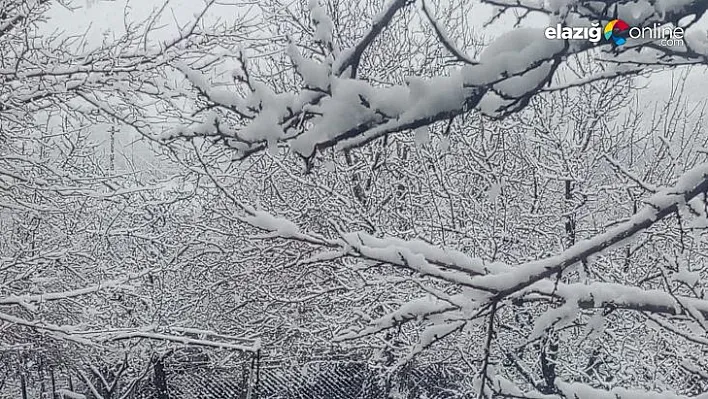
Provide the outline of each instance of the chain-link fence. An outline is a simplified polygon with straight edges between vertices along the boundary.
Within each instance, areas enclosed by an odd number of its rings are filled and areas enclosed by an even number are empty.
[[[373,365],[362,361],[340,360],[319,360],[303,362],[296,366],[282,363],[257,361],[257,356],[250,359],[243,358],[226,366],[220,365],[212,359],[202,359],[193,356],[179,358],[171,357],[157,358],[145,363],[144,372],[130,375],[124,374],[116,386],[120,389],[113,390],[107,389],[114,384],[91,374],[89,365],[83,368],[86,372],[82,374],[81,368],[63,367],[57,364],[25,361],[16,364],[21,366],[4,368],[5,375],[0,377],[0,399],[366,399],[454,399],[463,397],[461,383],[466,377],[459,369],[438,365],[427,365],[411,366],[393,373],[387,373]],[[116,376],[115,372],[105,372],[107,376]]]
[[[70,372],[59,362],[52,361],[43,353],[31,350],[26,351],[20,350],[0,351],[0,399],[52,399],[57,398],[56,392],[74,387]]]
[[[164,369],[166,385],[166,392],[161,397],[159,384],[154,383],[155,379],[143,385],[133,399],[311,399],[451,399],[463,397],[458,383],[465,377],[461,373],[449,371],[445,367],[431,365],[415,368],[392,375],[385,375],[378,369],[365,363],[342,361],[324,361],[308,362],[299,367],[286,366],[278,364],[264,364],[254,370],[247,368],[242,369],[205,367],[178,365],[166,365]]]

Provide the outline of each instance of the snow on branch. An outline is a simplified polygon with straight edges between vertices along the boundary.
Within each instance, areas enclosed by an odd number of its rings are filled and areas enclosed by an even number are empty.
[[[584,241],[579,242],[558,255],[520,265],[504,273],[473,277],[475,283],[493,292],[495,300],[503,298],[529,286],[536,282],[552,276],[579,262],[586,260],[591,257],[620,244],[664,218],[679,211],[680,207],[699,195],[708,192],[708,164],[702,164],[683,174],[676,184],[672,187],[661,190],[648,199],[644,207],[626,221],[606,232]]]
[[[708,301],[687,297],[678,297],[662,291],[650,290],[607,283],[579,284],[570,285],[547,280],[580,262],[585,261],[625,242],[662,219],[677,212],[694,198],[708,191],[708,164],[701,164],[680,177],[673,187],[661,189],[647,200],[647,204],[629,219],[606,232],[584,241],[579,242],[557,255],[515,266],[501,263],[484,264],[483,260],[471,258],[459,251],[439,248],[417,240],[409,241],[390,237],[378,238],[362,232],[352,233],[343,233],[341,241],[327,240],[326,247],[340,247],[335,256],[351,256],[393,265],[414,271],[418,276],[427,276],[459,286],[468,287],[476,292],[477,308],[483,308],[486,304],[500,301],[508,297],[532,293],[558,296],[580,308],[604,307],[610,305],[631,310],[652,312],[672,316],[682,315],[705,318],[708,314]],[[243,220],[256,227],[272,232],[271,236],[286,239],[297,239],[316,244],[320,239],[312,240],[309,233],[301,233],[296,224],[260,211],[252,211],[251,216],[246,216]],[[403,320],[412,320],[426,315],[429,304],[421,309],[419,301],[410,307],[406,307],[374,323],[375,327],[364,331],[364,336],[383,329]],[[434,305],[436,312],[462,309],[459,304]]]
[[[334,24],[332,20],[328,15],[324,7],[320,4],[319,0],[309,0],[308,7],[311,13],[313,22],[315,26],[314,40],[321,43],[332,49],[332,36],[334,28]]]
[[[562,42],[543,40],[542,29],[520,29],[503,35],[483,52],[478,63],[453,72],[450,76],[427,78],[409,77],[407,84],[383,87],[364,80],[337,77],[335,61],[334,72],[328,82],[321,80],[329,75],[324,72],[324,67],[305,60],[291,46],[290,53],[309,90],[315,89],[328,92],[313,96],[304,92],[297,96],[290,93],[275,94],[263,84],[242,101],[249,104],[258,104],[258,116],[251,120],[242,120],[243,127],[231,132],[219,132],[219,127],[224,125],[214,113],[208,113],[202,124],[177,128],[162,135],[161,139],[170,140],[182,136],[224,136],[226,144],[246,155],[258,149],[271,148],[278,142],[289,142],[291,149],[308,158],[315,150],[336,146],[341,149],[359,147],[382,136],[430,125],[438,121],[447,120],[479,106],[486,112],[494,114],[520,105],[548,81],[565,51]],[[187,76],[201,92],[209,94],[203,78],[188,71]],[[303,131],[293,120],[303,112],[310,115],[311,127]],[[485,103],[480,101],[491,96]],[[491,90],[492,94],[485,96]]]
[[[348,332],[337,337],[336,341],[342,341],[360,338],[378,333],[405,323],[409,321],[425,318],[434,315],[446,314],[451,311],[458,309],[455,305],[445,301],[433,299],[429,297],[423,297],[408,302],[397,309],[380,318],[371,321],[369,326],[360,331]]]
[[[701,394],[694,396],[679,395],[668,391],[660,392],[645,391],[636,389],[614,388],[610,390],[600,389],[584,383],[570,383],[558,378],[555,379],[554,384],[558,391],[558,394],[543,394],[539,392],[527,392],[519,387],[513,382],[498,375],[494,375],[492,384],[495,394],[500,395],[504,397],[538,399],[708,399],[708,393]]]
[[[559,389],[562,395],[561,397],[583,399],[704,399],[708,398],[708,393],[692,396],[680,395],[670,392],[650,392],[633,389],[629,389],[617,387],[608,391],[594,388],[586,384],[578,383],[569,383],[556,379],[555,384]]]
[[[204,330],[175,328],[174,333],[169,333],[169,328],[165,331],[156,331],[156,327],[110,330],[92,330],[86,329],[81,326],[57,325],[40,321],[27,320],[23,318],[0,312],[0,319],[12,325],[22,326],[47,333],[57,339],[75,343],[83,346],[92,347],[112,342],[143,339],[155,341],[179,343],[188,346],[196,346],[229,349],[246,352],[257,352],[261,347],[260,339],[253,339],[239,338],[221,334],[209,332]],[[240,343],[224,342],[237,340]],[[244,342],[252,343],[246,346]]]
[[[474,65],[478,63],[457,47],[444,28],[434,16],[428,6],[426,0],[421,0],[421,9],[427,18],[433,28],[441,43],[457,60],[470,65]]]
[[[80,330],[76,326],[58,325],[37,321],[33,321],[0,312],[0,320],[4,321],[10,324],[29,328],[46,332],[50,335],[58,339],[67,341],[82,345],[92,346],[96,343],[77,334]]]
[[[215,348],[230,349],[245,352],[256,352],[260,350],[261,345],[259,340],[252,340],[253,344],[249,345],[237,344],[206,339],[193,338],[188,336],[146,331],[130,331],[115,334],[99,335],[94,338],[97,342],[113,342],[138,339],[144,339],[165,342],[170,342],[179,343],[188,346],[211,347]]]
[[[523,301],[541,297],[562,299],[564,304],[558,308],[548,310],[536,320],[533,337],[539,337],[549,328],[564,320],[573,321],[581,309],[600,308],[615,308],[668,316],[680,316],[694,319],[704,326],[708,311],[708,300],[678,295],[655,289],[649,290],[620,284],[596,282],[589,284],[574,283],[570,284],[550,279],[577,263],[582,262],[624,242],[660,220],[674,213],[695,197],[708,192],[708,164],[702,164],[687,172],[672,187],[661,189],[646,201],[647,205],[625,222],[588,240],[579,242],[558,255],[516,266],[500,263],[485,264],[480,260],[474,260],[457,251],[447,251],[422,242],[388,238],[377,238],[361,233],[343,234],[344,240],[350,250],[348,255],[393,265],[414,271],[420,277],[429,276],[449,283],[456,287],[468,287],[461,294],[434,297],[428,296],[405,303],[396,310],[374,320],[361,330],[348,332],[337,339],[342,340],[356,339],[381,332],[412,321],[432,323],[430,333],[423,335],[415,348],[416,353],[432,343],[431,337],[440,336],[436,331],[450,333],[463,326],[449,321],[474,318],[490,306],[510,298]],[[436,329],[437,324],[442,326],[440,331]]]
[[[395,15],[401,10],[415,2],[409,0],[391,0],[384,8],[375,19],[371,27],[353,47],[343,51],[334,64],[334,71],[336,76],[342,75],[351,67],[349,76],[353,78],[356,77],[356,72],[362,56],[364,52],[374,41],[391,22]]]
[[[30,304],[64,300],[92,294],[105,290],[120,289],[131,289],[124,284],[145,276],[152,270],[148,270],[140,273],[131,274],[125,277],[117,279],[102,282],[89,286],[72,290],[39,294],[12,295],[4,297],[0,297],[0,306],[7,305],[21,305],[25,307],[31,306]]]
[[[473,275],[481,275],[490,272],[488,265],[484,265],[483,259],[473,258],[461,251],[450,248],[441,248],[421,240],[405,240],[394,237],[387,237],[379,238],[363,232],[344,234],[345,241],[354,248],[365,252],[371,252],[376,249],[392,249],[394,254],[403,250],[408,251],[412,254],[422,255],[426,261],[439,267],[456,270]],[[393,263],[399,263],[396,255],[392,256],[386,255]],[[375,260],[384,260],[382,255],[371,258]],[[385,255],[385,251],[381,253]]]
[[[386,3],[367,31],[349,48],[332,54],[333,58],[321,63],[305,58],[291,42],[286,51],[302,80],[302,85],[294,90],[267,95],[264,88],[238,101],[250,105],[251,113],[240,110],[233,115],[238,121],[228,132],[221,132],[228,124],[205,116],[203,126],[182,126],[160,136],[170,140],[182,136],[190,137],[206,127],[229,148],[236,150],[237,158],[244,158],[256,152],[285,143],[303,157],[311,157],[315,152],[334,147],[344,150],[363,146],[381,137],[423,127],[477,110],[496,119],[522,110],[537,93],[563,90],[617,77],[640,74],[652,65],[667,65],[667,58],[677,65],[688,62],[705,63],[706,55],[695,50],[708,47],[691,29],[687,35],[690,49],[654,48],[648,43],[617,48],[606,42],[596,44],[585,41],[548,40],[541,29],[519,28],[500,35],[485,48],[478,60],[472,59],[455,46],[432,15],[426,2],[422,2],[422,10],[433,26],[438,42],[466,65],[443,76],[409,77],[407,84],[383,85],[356,76],[357,68],[366,51],[392,22],[395,16],[414,2],[409,0],[393,0]],[[503,10],[518,8],[546,13],[556,18],[563,14],[570,24],[588,25],[593,21],[606,21],[619,17],[636,26],[677,21],[688,15],[702,16],[707,8],[703,2],[671,4],[620,4],[615,11],[599,8],[587,1],[541,5],[536,2],[485,0]],[[597,52],[607,65],[601,73],[551,85],[556,72],[570,56],[588,51]],[[308,6],[316,26],[315,39],[326,42],[331,39],[333,23],[318,0],[311,0]],[[202,95],[217,105],[233,106],[233,96],[222,102],[202,79],[190,78]]]
[[[525,291],[529,293],[537,293],[546,296],[556,296],[562,298],[567,302],[574,302],[580,309],[603,308],[609,307],[673,316],[689,316],[687,309],[693,309],[708,318],[708,300],[694,298],[685,296],[673,295],[665,291],[654,289],[649,290],[615,283],[595,282],[588,284],[575,283],[571,284],[559,283],[546,279],[535,283]]]

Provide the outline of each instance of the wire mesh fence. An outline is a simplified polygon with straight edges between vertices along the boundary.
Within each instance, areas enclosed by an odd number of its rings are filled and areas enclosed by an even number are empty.
[[[385,375],[377,368],[362,362],[332,361],[325,360],[308,362],[298,367],[286,366],[278,364],[265,364],[255,371],[246,369],[242,370],[194,367],[187,369],[183,368],[178,372],[166,368],[167,394],[161,397],[155,384],[146,383],[133,399],[223,399],[227,398],[250,399],[382,399],[386,398],[407,399],[453,399],[463,397],[458,383],[465,377],[458,372],[452,372],[441,366],[428,366],[410,369],[405,372],[392,375]],[[254,379],[250,370],[257,374]]]
[[[40,364],[25,365],[21,373],[7,373],[0,377],[0,399],[351,399],[454,399],[463,397],[461,385],[466,376],[458,369],[435,364],[408,367],[395,373],[386,373],[380,368],[362,361],[332,360],[316,360],[303,362],[298,365],[270,362],[243,361],[225,366],[216,366],[213,362],[194,359],[161,359],[151,361],[143,373],[131,385],[126,381],[119,382],[117,390],[101,389],[101,381],[90,382],[86,377],[77,375],[77,369],[46,367]]]

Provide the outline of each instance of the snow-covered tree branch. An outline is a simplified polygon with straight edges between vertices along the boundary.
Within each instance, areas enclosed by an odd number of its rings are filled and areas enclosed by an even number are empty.
[[[81,11],[80,1],[0,1],[0,351],[0,369],[27,389],[28,369],[47,370],[46,364],[69,370],[89,398],[130,398],[152,377],[158,392],[166,393],[165,362],[180,356],[230,368],[264,359],[294,368],[316,358],[362,361],[379,371],[389,397],[404,396],[394,380],[425,363],[462,371],[455,395],[480,398],[704,398],[708,388],[708,300],[706,296],[708,205],[708,137],[702,79],[694,77],[708,66],[707,1],[553,1],[324,0],[204,2],[188,19],[167,1],[137,20],[125,6],[124,32],[95,44],[90,35],[47,30],[57,6]],[[674,46],[602,28],[614,19],[633,27],[681,28],[686,34]],[[597,38],[552,38],[546,30],[565,28]],[[654,81],[663,81],[663,96],[655,96]],[[59,393],[78,396],[72,387]]]

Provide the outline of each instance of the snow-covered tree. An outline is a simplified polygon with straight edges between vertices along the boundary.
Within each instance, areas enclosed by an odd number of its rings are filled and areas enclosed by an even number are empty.
[[[73,369],[96,397],[122,395],[143,377],[153,352],[165,357],[183,345],[257,351],[287,362],[353,349],[358,356],[375,356],[387,371],[405,372],[412,362],[440,362],[465,368],[474,378],[460,395],[483,397],[585,398],[701,397],[707,388],[705,266],[708,176],[704,108],[683,101],[681,84],[651,111],[636,78],[707,64],[706,1],[444,1],[410,0],[233,2],[234,21],[209,20],[209,12],[225,5],[210,0],[202,12],[167,41],[151,37],[163,20],[164,7],[140,23],[127,24],[125,35],[92,49],[82,37],[41,32],[53,1],[3,1],[0,16],[0,313],[3,348],[85,366]],[[649,40],[610,41],[550,39],[525,19],[546,17],[550,26],[591,27],[619,18],[634,26],[679,26],[686,31],[684,43],[667,48]],[[119,126],[143,138],[155,154],[145,169],[127,161],[117,168],[115,150],[95,141],[103,128]],[[520,25],[495,36],[482,34],[516,18]],[[488,24],[474,25],[485,6],[494,6]],[[18,354],[15,364],[29,362]]]
[[[418,334],[409,354],[417,354],[444,339],[465,336],[477,380],[473,389],[481,397],[647,397],[703,393],[701,361],[680,362],[684,353],[704,353],[706,303],[701,285],[704,263],[700,256],[708,175],[699,147],[703,145],[702,114],[687,112],[677,96],[655,112],[656,124],[645,124],[640,106],[621,108],[638,97],[631,78],[669,68],[705,64],[706,39],[702,24],[706,2],[606,3],[579,1],[550,3],[482,1],[496,7],[492,19],[545,14],[551,23],[584,28],[619,18],[634,26],[680,26],[686,30],[685,44],[668,48],[639,39],[618,47],[613,41],[548,40],[542,29],[519,27],[483,44],[467,31],[456,37],[435,11],[449,6],[459,16],[464,7],[420,1],[385,1],[361,30],[338,2],[310,2],[272,9],[301,22],[293,28],[276,23],[276,33],[287,36],[284,54],[237,53],[241,60],[231,82],[216,86],[209,82],[209,66],[190,64],[175,65],[198,91],[202,117],[161,133],[160,140],[178,147],[185,137],[202,150],[225,154],[219,164],[203,165],[213,185],[231,199],[241,222],[298,245],[308,267],[323,259],[345,271],[377,270],[379,278],[400,288],[397,309],[376,315],[375,302],[369,307],[370,321],[337,337],[344,341],[383,334],[411,323]],[[233,165],[291,165],[293,157],[305,160],[305,177],[289,166],[270,195],[247,193],[253,187],[231,183]],[[313,191],[352,195],[344,201],[314,203],[289,184],[296,178]],[[661,371],[644,360],[647,355],[661,358]],[[645,347],[623,347],[626,341],[645,341]],[[446,154],[461,151],[454,163]],[[421,295],[411,299],[412,283]],[[302,22],[309,11],[310,27]]]
[[[203,49],[192,51],[196,42],[207,45],[199,25],[210,4],[187,25],[179,28],[172,38],[159,42],[151,37],[157,30],[155,24],[164,14],[164,7],[137,24],[126,21],[126,34],[94,46],[88,36],[46,30],[53,7],[72,7],[82,2],[28,1],[0,1],[0,316],[2,368],[7,374],[48,373],[49,367],[98,377],[97,364],[120,370],[108,378],[110,386],[98,386],[105,399],[112,396],[114,382],[143,370],[143,360],[173,344],[230,347],[206,331],[201,335],[167,328],[158,309],[166,299],[159,290],[161,271],[171,266],[190,243],[183,226],[193,215],[190,192],[170,175],[135,165],[115,143],[118,124],[135,126],[136,117],[148,107],[138,102],[142,95],[157,90],[148,82],[159,67],[180,57],[198,57]],[[238,350],[252,350],[252,340],[230,346]],[[151,342],[136,348],[136,341]],[[218,26],[211,33],[227,28]]]

